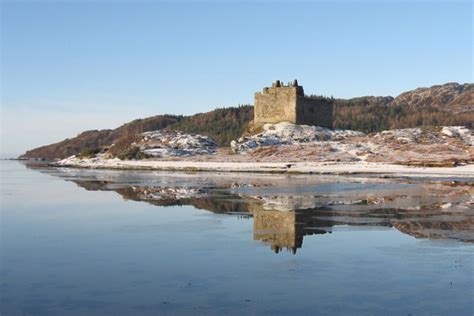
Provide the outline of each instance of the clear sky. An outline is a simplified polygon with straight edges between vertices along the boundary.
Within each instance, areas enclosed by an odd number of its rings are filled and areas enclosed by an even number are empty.
[[[364,1],[303,2],[293,1],[167,1],[3,1],[1,7],[2,153],[18,154],[29,148],[61,140],[87,129],[113,128],[131,119],[164,113],[187,114],[206,111],[219,107],[253,103],[253,93],[277,79],[288,81],[297,78],[307,93],[349,97],[368,95],[396,95],[406,90],[448,82],[472,82],[472,31],[473,8],[471,1]]]

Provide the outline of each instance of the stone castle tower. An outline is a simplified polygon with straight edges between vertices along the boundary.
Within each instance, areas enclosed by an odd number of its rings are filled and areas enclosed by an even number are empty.
[[[254,114],[254,124],[256,127],[261,126],[266,123],[276,123],[284,121],[290,122],[295,124],[314,125],[332,128],[332,107],[331,103],[325,100],[306,97],[302,86],[299,86],[296,80],[285,85],[278,80],[269,87],[265,87],[262,92],[255,93]]]

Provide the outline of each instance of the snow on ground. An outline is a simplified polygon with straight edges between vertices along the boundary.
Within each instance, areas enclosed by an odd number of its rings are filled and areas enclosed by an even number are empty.
[[[326,161],[349,162],[365,161],[415,165],[433,165],[446,166],[469,163],[474,160],[473,134],[471,130],[465,127],[458,126],[434,128],[410,128],[384,131],[374,134],[366,135],[362,133],[348,130],[334,130],[311,126],[300,126],[289,123],[265,124],[263,133],[245,137],[231,143],[232,149],[235,153],[245,154],[250,159],[257,159],[261,161]]]
[[[159,130],[142,133],[142,139],[137,144],[142,152],[147,156],[156,157],[185,156],[201,155],[214,154],[218,146],[210,137],[197,134],[188,134],[177,131],[168,131]]]
[[[217,171],[324,173],[429,174],[461,176],[466,172],[465,176],[474,177],[474,151],[472,130],[465,127],[416,128],[391,130],[369,135],[349,130],[333,130],[319,127],[296,125],[290,123],[266,124],[263,132],[255,135],[242,137],[237,141],[232,142],[233,153],[224,148],[219,148],[213,140],[206,136],[186,134],[172,131],[158,131],[143,133],[141,140],[135,143],[144,153],[152,158],[138,161],[132,160],[107,159],[107,154],[100,154],[93,158],[82,158],[70,157],[57,163],[60,166],[71,166],[97,168],[171,170]]]
[[[287,145],[320,141],[341,140],[349,137],[364,136],[365,134],[357,131],[332,129],[316,126],[298,125],[287,122],[282,122],[275,124],[266,124],[262,127],[264,131],[258,134],[249,136],[245,136],[231,142],[231,149],[236,153],[245,153],[262,146],[279,145]]]
[[[474,134],[471,130],[464,126],[443,126],[441,132],[444,136],[454,138],[458,137],[462,139],[465,143],[471,146],[474,146]]]
[[[132,169],[155,170],[197,171],[250,172],[290,173],[323,174],[372,174],[421,177],[425,176],[434,177],[438,176],[443,177],[457,177],[474,178],[474,164],[450,168],[438,167],[416,167],[383,163],[375,163],[363,162],[351,163],[329,162],[301,162],[297,163],[279,162],[236,162],[218,161],[164,160],[135,160],[103,159],[98,158],[86,159],[82,159],[71,157],[53,164],[56,166],[65,167],[102,168],[107,169]]]
[[[395,141],[399,143],[414,143],[437,144],[446,143],[449,138],[459,140],[467,145],[472,146],[474,145],[474,137],[472,131],[466,127],[462,126],[443,126],[445,127],[428,129],[414,128],[398,129],[383,131],[374,135],[373,139],[383,139],[387,141]]]

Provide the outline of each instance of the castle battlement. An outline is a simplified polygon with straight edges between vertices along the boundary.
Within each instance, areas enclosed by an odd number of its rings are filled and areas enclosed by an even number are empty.
[[[314,125],[326,127],[332,127],[332,105],[327,101],[310,98],[305,96],[303,87],[298,84],[296,79],[286,85],[279,80],[276,80],[271,87],[266,87],[260,92],[255,93],[254,116],[254,125],[257,127],[267,123],[277,123],[285,121],[297,124]]]

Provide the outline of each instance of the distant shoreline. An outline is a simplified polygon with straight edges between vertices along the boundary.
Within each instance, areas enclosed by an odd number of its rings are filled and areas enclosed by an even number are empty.
[[[116,159],[98,160],[86,159],[84,160],[76,159],[50,163],[49,165],[55,167],[87,168],[94,169],[131,170],[151,170],[170,171],[207,172],[211,171],[226,172],[243,172],[266,173],[297,174],[371,174],[393,176],[426,177],[451,177],[474,178],[474,164],[452,167],[426,167],[399,165],[394,164],[361,162],[355,163],[319,162],[217,162],[190,161],[182,160],[177,161],[141,160],[122,160]]]

